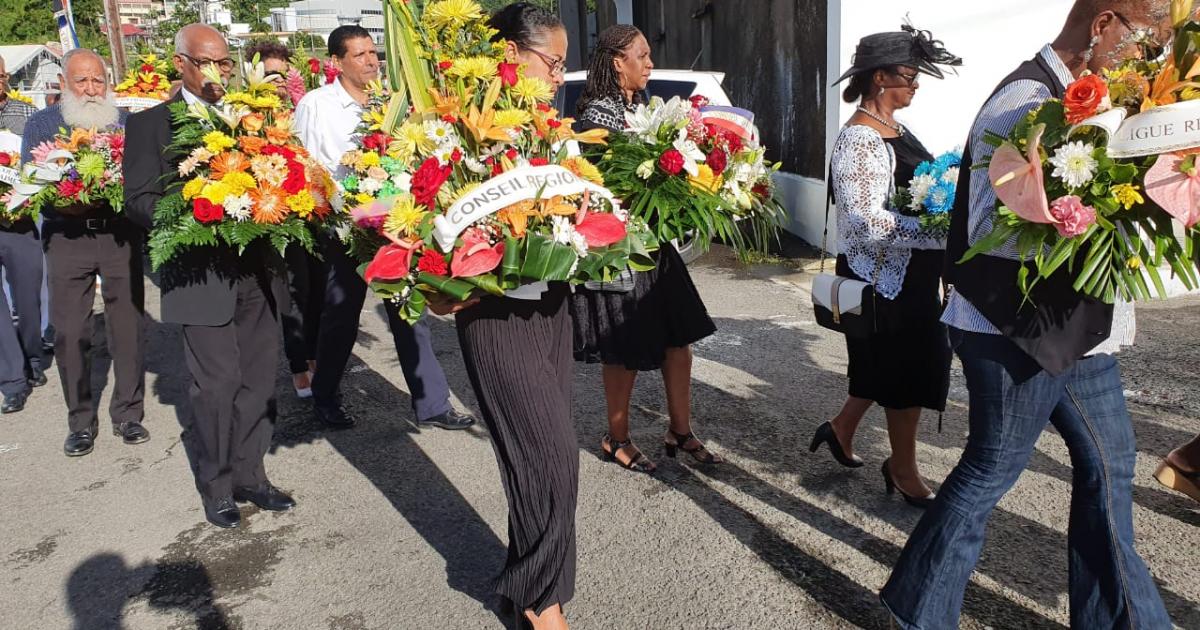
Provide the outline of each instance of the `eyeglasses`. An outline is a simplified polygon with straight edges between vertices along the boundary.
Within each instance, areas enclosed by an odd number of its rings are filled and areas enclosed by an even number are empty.
[[[532,48],[522,46],[518,46],[518,48],[532,53],[539,57],[548,67],[552,75],[565,75],[566,71],[565,60],[544,53]]]
[[[226,58],[217,60],[205,59],[197,59],[185,53],[175,53],[179,56],[187,60],[197,69],[201,69],[205,66],[211,65],[215,65],[223,72],[229,72],[233,70],[235,66],[235,61],[230,58]]]
[[[269,82],[278,83],[283,83],[286,79],[285,74],[278,72],[267,72],[264,76],[264,80]]]
[[[1151,28],[1137,28],[1124,16],[1120,12],[1114,11],[1113,14],[1131,34],[1124,41],[1141,46],[1145,61],[1153,61],[1159,59],[1165,53],[1166,47],[1158,41],[1155,30]]]
[[[899,71],[893,71],[892,74],[901,78],[904,80],[908,87],[914,87],[919,83],[920,73],[916,72],[909,74]]]

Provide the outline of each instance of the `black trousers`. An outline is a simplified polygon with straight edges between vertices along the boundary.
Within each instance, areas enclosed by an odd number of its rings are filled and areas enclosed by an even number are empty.
[[[287,306],[281,308],[284,350],[291,374],[299,374],[309,371],[308,362],[316,359],[318,336],[326,282],[326,271],[321,261],[298,245],[292,244],[285,251],[285,258],[288,274],[288,300],[279,302]]]
[[[73,432],[98,427],[98,416],[92,388],[92,339],[95,316],[93,307],[98,276],[104,305],[104,321],[115,380],[109,410],[113,425],[143,420],[145,382],[144,359],[144,280],[141,254],[143,239],[140,230],[128,224],[112,232],[72,231],[48,235],[46,244],[51,320],[55,330],[55,354],[68,412],[69,430]]]
[[[198,450],[196,478],[198,489],[206,502],[229,496],[235,486],[253,486],[267,481],[263,460],[270,445],[276,417],[275,378],[279,353],[278,315],[272,287],[263,285],[262,277],[247,277],[237,281],[237,301],[233,320],[222,326],[183,326],[186,361],[192,380],[190,395],[194,416],[190,431],[194,433]]]
[[[509,507],[509,546],[507,563],[497,582],[497,592],[521,607],[540,613],[554,604],[565,604],[574,594],[576,563],[576,512],[579,456],[572,413],[572,323],[567,307],[568,287],[557,283],[538,301],[490,297],[456,315],[457,330],[469,378],[492,438]]]
[[[368,290],[366,283],[358,273],[357,264],[347,253],[344,245],[335,239],[323,235],[322,248],[328,273],[320,321],[317,354],[317,369],[312,385],[314,402],[319,405],[330,405],[338,402],[340,384],[357,338],[361,314]],[[417,420],[425,420],[450,411],[449,386],[444,372],[433,350],[431,335],[427,322],[423,319],[412,325],[405,323],[391,303],[385,303],[390,329],[400,365],[411,394],[412,404]]]
[[[37,233],[30,222],[26,229],[0,230],[0,265],[10,286],[13,304],[9,304],[6,296],[0,290],[0,304],[4,305],[0,315],[9,314],[11,318],[0,322],[0,391],[5,395],[20,394],[28,389],[27,367],[31,365],[44,366],[41,348],[41,288],[43,273],[42,249]]]

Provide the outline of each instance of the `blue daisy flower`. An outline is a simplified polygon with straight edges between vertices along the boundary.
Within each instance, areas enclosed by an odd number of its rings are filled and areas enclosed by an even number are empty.
[[[933,165],[939,174],[945,173],[947,169],[961,165],[962,157],[960,153],[954,152],[948,152],[938,157]]]
[[[915,177],[934,174],[935,164],[928,161],[923,161],[916,168],[914,174]]]
[[[951,182],[940,181],[931,188],[923,204],[930,215],[944,214],[950,211],[953,206],[956,192],[956,184]]]

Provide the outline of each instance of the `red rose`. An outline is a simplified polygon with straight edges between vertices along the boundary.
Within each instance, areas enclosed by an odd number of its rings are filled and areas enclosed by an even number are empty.
[[[391,142],[391,137],[387,134],[381,132],[377,132],[368,135],[363,138],[363,144],[364,148],[381,153],[387,149]]]
[[[310,57],[307,62],[310,73],[314,75],[320,73],[321,69],[321,65],[319,60],[314,57]]]
[[[768,185],[760,183],[754,186],[751,191],[756,197],[762,198],[766,198],[770,193],[770,189]]]
[[[1066,112],[1067,121],[1071,124],[1077,124],[1097,114],[1100,106],[1108,98],[1108,90],[1107,85],[1103,79],[1097,75],[1087,75],[1072,83],[1067,89],[1063,102]]]
[[[685,162],[683,155],[677,150],[672,148],[664,152],[660,158],[659,165],[664,171],[671,175],[677,175],[683,169]]]
[[[716,176],[723,173],[727,166],[727,155],[721,148],[715,148],[710,152],[706,158],[706,162]]]
[[[369,284],[375,280],[392,281],[407,277],[410,273],[411,261],[413,250],[393,244],[388,244],[379,249],[373,260],[369,263],[363,273],[365,281]]]
[[[290,195],[296,194],[305,188],[307,185],[304,166],[299,163],[294,161],[288,161],[288,173],[281,187]]]
[[[430,209],[434,208],[434,202],[441,187],[452,173],[452,168],[448,166],[442,166],[436,158],[427,158],[413,175],[411,185],[411,192],[416,202]]]
[[[456,163],[461,162],[463,158],[463,155],[460,149],[455,148],[450,157],[451,162]]]
[[[443,256],[433,251],[427,250],[418,261],[418,270],[424,272],[439,276],[445,276],[449,275],[449,267]]]
[[[518,65],[516,64],[502,62],[498,64],[498,73],[504,85],[510,87],[515,86],[518,81]]]
[[[626,228],[624,223],[613,214],[605,213],[588,213],[576,227],[576,231],[585,237],[589,248],[605,247],[621,241],[626,237]]]
[[[68,179],[64,179],[59,182],[57,187],[57,191],[60,196],[64,198],[73,199],[77,197],[80,192],[84,187],[81,181]]]
[[[222,206],[213,203],[202,197],[197,197],[193,203],[193,213],[196,220],[203,224],[215,223],[224,219],[224,210]]]
[[[549,164],[549,162],[546,158],[536,157],[530,159],[529,162],[530,166],[545,166]]]
[[[12,165],[12,158],[10,154],[5,152],[0,152],[0,166],[4,166],[6,167]]]

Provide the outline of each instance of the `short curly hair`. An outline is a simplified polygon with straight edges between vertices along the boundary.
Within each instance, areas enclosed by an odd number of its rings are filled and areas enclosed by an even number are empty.
[[[257,55],[262,62],[268,59],[274,59],[286,62],[290,61],[292,55],[288,47],[276,41],[256,41],[246,47],[245,52],[246,59],[252,59]]]

